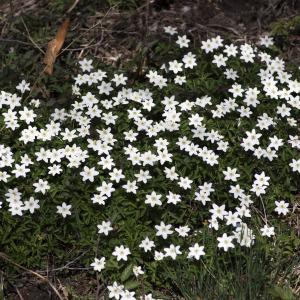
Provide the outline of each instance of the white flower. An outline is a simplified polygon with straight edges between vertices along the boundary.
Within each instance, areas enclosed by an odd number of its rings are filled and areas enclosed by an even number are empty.
[[[103,257],[99,259],[97,258],[95,258],[93,263],[91,263],[91,265],[94,269],[94,270],[99,272],[103,270],[105,267],[106,262],[105,259],[106,261],[105,257]]]
[[[121,300],[136,300],[135,296],[134,298],[135,292],[131,292],[127,290],[123,291],[122,290],[121,296]]]
[[[262,233],[262,236],[265,236],[270,237],[274,235],[275,234],[274,229],[274,227],[270,227],[266,225],[264,225],[264,227],[260,229]]]
[[[238,226],[236,225],[241,222],[241,219],[239,217],[239,213],[237,212],[233,213],[230,211],[229,210],[228,215],[225,216],[226,222],[227,220],[226,225],[233,225],[234,227]]]
[[[282,200],[280,201],[275,201],[276,206],[275,210],[279,215],[281,214],[286,215],[289,211],[288,207],[289,205],[290,204]]]
[[[183,253],[180,250],[180,246],[176,246],[172,244],[167,248],[164,248],[165,254],[166,257],[170,257],[174,260],[176,259],[177,255],[179,255]]]
[[[26,122],[28,124],[32,123],[33,121],[34,123],[34,118],[38,115],[36,115],[33,110],[29,110],[26,106],[25,108],[24,106],[23,111],[19,111],[20,116],[20,120],[22,120]]]
[[[254,183],[260,186],[268,186],[269,184],[270,177],[269,177],[265,175],[265,172],[260,173],[262,174],[256,174],[254,175],[256,180],[255,179]]]
[[[187,35],[182,35],[184,36],[178,36],[178,38],[176,42],[179,46],[181,48],[188,47],[188,45],[190,41],[186,36]]]
[[[134,181],[127,181],[127,183],[126,184],[122,186],[126,191],[127,193],[131,193],[136,194],[138,187],[136,184],[136,183],[135,179]]]
[[[292,169],[293,172],[299,172],[300,174],[300,159],[296,160],[297,159],[292,159],[292,161],[289,165]]]
[[[266,35],[261,37],[260,36],[259,45],[267,47],[269,47],[275,44],[274,43],[273,37],[271,37]]]
[[[26,174],[30,172],[30,169],[25,167],[27,166],[24,164],[18,165],[20,164],[15,164],[15,169],[11,172],[14,173],[16,178],[21,177],[26,177]]]
[[[218,242],[218,248],[223,248],[225,252],[227,252],[229,248],[234,248],[234,244],[232,242],[234,238],[234,236],[227,236],[227,235],[225,232],[222,237],[219,237],[217,238]]]
[[[102,233],[107,236],[112,229],[113,231],[113,227],[111,226],[111,222],[109,221],[105,222],[107,221],[104,221],[100,224],[102,225],[97,225],[98,231],[99,234],[103,234]]]
[[[232,186],[231,184],[230,188],[229,193],[233,194],[233,197],[237,199],[238,198],[243,197],[244,193],[244,191],[245,190],[241,189],[240,185],[238,185]]]
[[[198,242],[197,244],[196,242],[192,247],[189,247],[188,259],[189,258],[195,258],[193,259],[199,260],[201,255],[202,256],[205,255],[204,248],[204,246],[199,246]]]
[[[24,210],[28,210],[31,212],[29,213],[34,213],[35,209],[36,209],[40,208],[39,203],[38,205],[39,201],[40,200],[35,199],[32,197],[30,197],[29,200],[24,202],[25,206],[24,204]]]
[[[179,71],[180,73],[183,69],[182,68],[183,64],[178,62],[179,61],[176,60],[169,62],[169,70],[174,72],[176,75]]]
[[[236,46],[232,44],[228,45],[225,45],[225,49],[224,51],[227,55],[228,57],[232,56],[234,57],[236,56],[238,52],[237,50],[237,46]]]
[[[10,175],[5,171],[0,171],[0,181],[2,181],[6,183],[7,183],[8,178],[9,178],[12,176]]]
[[[102,194],[100,195],[105,195],[107,197],[111,197],[111,193],[115,191],[115,188],[114,188],[112,183],[107,183],[104,181],[102,181],[102,185],[99,187],[97,187],[97,191],[98,191]]]
[[[178,234],[179,236],[184,237],[188,236],[188,234],[190,230],[191,229],[187,226],[180,226],[177,228],[175,228],[175,230]]]
[[[106,169],[111,170],[112,168],[115,164],[112,158],[109,155],[105,157],[101,157],[99,163],[98,161],[98,165],[102,166],[103,169]]]
[[[240,177],[240,174],[237,173],[237,169],[235,168],[233,168],[227,167],[227,170],[225,171],[223,171],[223,173],[225,176],[225,180],[237,181],[237,178]]]
[[[174,79],[174,83],[181,85],[184,83],[186,83],[186,76],[181,76],[177,75]]]
[[[115,82],[116,86],[123,85],[125,85],[128,78],[122,74],[114,74],[114,78],[111,80]]]
[[[255,235],[254,235],[252,230],[249,228],[248,227],[246,223],[241,223],[241,225],[235,228],[237,229],[234,231],[234,235],[240,245],[243,246],[249,247],[253,245],[255,239]]]
[[[169,26],[165,26],[167,27],[164,27],[164,31],[169,34],[172,35],[177,34],[177,30],[176,27]]]
[[[119,298],[120,300],[120,297],[124,290],[124,286],[122,285],[118,285],[117,281],[112,284],[114,285],[108,286],[109,294],[109,298],[114,298],[118,300]]]
[[[116,181],[116,183],[119,183],[121,179],[125,178],[125,176],[123,174],[121,169],[114,168],[111,172],[109,172],[111,182],[112,181]]]
[[[179,176],[176,172],[175,169],[175,167],[167,168],[167,166],[164,170],[164,172],[166,176],[166,178],[172,180],[170,181],[177,180]]]
[[[229,59],[222,54],[218,54],[220,55],[214,55],[214,58],[212,62],[216,64],[218,66],[216,67],[226,66],[226,61]]]
[[[50,185],[49,185],[47,180],[38,179],[40,180],[32,185],[35,187],[35,191],[36,193],[41,192],[43,194],[45,194],[47,190],[51,189],[50,188]]]
[[[155,297],[154,299],[151,293],[146,295],[140,296],[140,300],[155,300]],[[158,298],[157,300],[159,300]]]
[[[152,177],[147,169],[146,171],[140,170],[140,172],[136,174],[135,173],[135,177],[136,177],[138,182],[148,183],[147,182],[148,180],[152,178]]]
[[[144,273],[144,272],[141,267],[142,266],[134,266],[133,268],[133,272],[136,277],[140,276],[138,275],[143,275]]]
[[[155,225],[156,231],[157,229],[156,235],[158,236],[162,236],[163,239],[167,239],[168,235],[172,234],[173,232],[173,230],[171,230],[172,225],[168,224],[166,225],[162,220],[160,224],[161,225]]]
[[[87,60],[85,57],[83,60],[79,61],[80,68],[81,68],[83,72],[90,72],[93,68],[92,64],[92,60]]]
[[[60,174],[62,171],[62,169],[60,165],[54,164],[53,165],[48,167],[49,173],[50,174],[53,176],[57,175],[55,174]]]
[[[101,193],[102,194],[94,194],[91,199],[93,203],[96,203],[100,205],[105,205],[105,202],[108,197]]]
[[[70,210],[72,206],[73,205],[67,205],[64,201],[61,206],[57,206],[57,213],[61,214],[63,217],[64,219],[67,215],[71,215],[71,211]]]
[[[127,256],[131,254],[130,250],[128,249],[130,248],[125,247],[122,245],[120,246],[116,246],[114,252],[112,254],[117,257],[117,261],[118,261],[122,260],[127,261]]]
[[[162,260],[165,256],[164,253],[157,251],[155,251],[154,260],[158,261]]]
[[[237,83],[233,84],[231,89],[229,89],[229,93],[230,92],[232,93],[234,98],[238,97],[239,95],[241,98],[244,91],[241,86],[240,84],[235,84]]]
[[[17,200],[12,203],[10,203],[9,211],[11,212],[12,216],[17,215],[22,216],[23,214],[24,206],[22,201]]]
[[[257,195],[255,196],[259,196],[266,193],[266,189],[267,187],[262,185],[254,184],[253,183],[251,190],[253,192]]]
[[[21,83],[19,83],[16,87],[16,89],[21,91],[22,95],[27,89],[27,91],[31,91],[30,90],[29,86],[31,85],[24,80],[22,80]]]
[[[79,174],[83,177],[82,180],[85,181],[90,180],[88,181],[94,182],[94,177],[98,175],[99,173],[100,172],[96,171],[94,167],[90,168],[89,169],[86,165],[83,169],[83,171]]]
[[[217,206],[219,205],[213,204],[213,208],[209,210],[212,214],[213,218],[218,218],[222,220],[223,220],[224,216],[228,215],[227,214],[227,211],[225,209],[225,205]]]
[[[194,182],[187,177],[181,177],[180,176],[179,181],[178,183],[180,187],[186,190],[186,189],[190,189],[191,188],[191,184]]]
[[[158,159],[162,165],[166,162],[172,162],[172,158],[170,157],[174,156],[165,149],[163,150],[157,150],[158,155]]]
[[[197,65],[196,60],[196,55],[195,55],[190,52],[186,53],[188,54],[185,54],[182,60],[185,65],[185,68],[189,68],[192,69]]]
[[[150,204],[151,207],[154,207],[155,205],[160,206],[162,205],[162,203],[160,199],[161,197],[161,195],[157,194],[154,191],[150,194],[146,195],[146,199],[145,202],[146,204]]]
[[[209,222],[209,226],[207,227],[212,228],[214,229],[217,230],[219,229],[219,224],[217,218],[216,218],[212,216],[212,218],[208,220]]]
[[[154,242],[147,237],[143,240],[142,241],[139,246],[141,249],[142,247],[145,252],[151,251],[154,246],[155,248],[155,246]]]
[[[173,204],[175,205],[180,202],[181,202],[181,195],[172,193],[170,190],[169,193],[166,197],[168,201],[166,202],[169,203]]]

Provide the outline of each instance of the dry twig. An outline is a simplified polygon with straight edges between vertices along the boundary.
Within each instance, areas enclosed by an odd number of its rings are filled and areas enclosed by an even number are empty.
[[[67,14],[69,14],[76,6],[79,2],[81,0],[75,0],[71,7],[68,9]]]
[[[22,22],[28,35],[27,38],[28,36],[28,38],[31,42],[41,53],[45,54],[45,53],[39,46],[32,38],[29,31],[27,26],[22,16],[21,18]]]
[[[65,270],[88,270],[92,268],[70,268],[70,265],[74,264],[77,261],[87,253],[91,250],[86,250],[77,257],[63,266],[58,268],[50,269],[50,271],[47,267],[47,270],[43,271],[43,270],[37,272],[41,274],[45,274],[46,273],[48,277],[49,272],[50,274],[52,273]]]
[[[100,25],[110,12],[115,6],[111,6],[113,7],[110,7],[103,17],[102,16],[101,20],[91,27],[87,29],[85,33],[90,31]],[[64,52],[74,43],[79,39],[82,38],[83,34],[80,34],[75,38],[63,49],[62,50],[58,56],[62,54]]]

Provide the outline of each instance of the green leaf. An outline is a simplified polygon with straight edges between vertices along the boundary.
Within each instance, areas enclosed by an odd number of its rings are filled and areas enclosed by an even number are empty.
[[[124,284],[125,288],[128,289],[128,290],[137,288],[139,286],[139,282],[135,280],[131,280],[133,281],[129,281]]]
[[[129,264],[123,271],[120,278],[121,280],[121,282],[125,282],[133,273],[133,264]]]
[[[285,287],[275,286],[275,287],[271,289],[270,293],[274,298],[271,299],[278,300],[294,300],[296,299],[292,291],[289,287]]]

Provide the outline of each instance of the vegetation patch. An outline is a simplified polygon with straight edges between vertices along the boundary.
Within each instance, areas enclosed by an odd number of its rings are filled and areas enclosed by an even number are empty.
[[[153,48],[156,68],[149,68],[144,76],[131,79],[131,74],[105,67],[99,68],[92,59],[86,58],[78,61],[79,74],[71,74],[61,86],[68,87],[68,99],[63,104],[54,102],[50,108],[38,99],[32,97],[29,83],[23,80],[16,87],[16,92],[0,91],[0,196],[1,202],[0,221],[1,250],[23,267],[43,269],[37,274],[44,274],[51,260],[63,266],[62,270],[80,269],[97,278],[98,288],[102,287],[104,297],[124,300],[145,299],[265,299],[269,297],[296,297],[296,288],[293,284],[299,260],[295,254],[300,240],[293,226],[297,219],[297,199],[299,190],[300,156],[299,119],[300,97],[299,69],[291,71],[278,56],[271,37],[263,36],[257,44],[244,43],[234,44],[217,36],[194,46],[187,34],[178,34],[176,27],[166,26],[164,30],[170,41],[157,43]],[[6,274],[15,274],[9,259],[2,254]]]

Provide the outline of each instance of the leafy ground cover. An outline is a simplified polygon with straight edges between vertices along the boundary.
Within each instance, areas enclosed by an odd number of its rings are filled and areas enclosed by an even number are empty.
[[[299,182],[299,69],[277,57],[280,51],[267,36],[258,41],[233,43],[229,38],[216,37],[196,43],[187,32],[173,27],[164,27],[162,38],[151,45],[151,62],[133,71],[129,69],[138,61],[128,61],[128,67],[108,66],[88,55],[75,61],[71,55],[63,57],[55,66],[57,77],[39,76],[37,85],[30,77],[11,70],[11,66],[21,67],[12,61],[21,59],[14,50],[5,56],[7,78],[3,78],[5,88],[1,95],[1,252],[1,277],[3,298],[12,286],[19,294],[25,277],[19,275],[21,265],[31,276],[56,287],[61,298],[96,298],[113,296],[117,299],[152,298],[163,299],[297,299],[299,270],[297,221]],[[26,62],[37,72],[38,58],[32,63],[33,51],[25,53],[23,68],[27,74]],[[80,293],[74,286],[74,281],[87,285]]]

